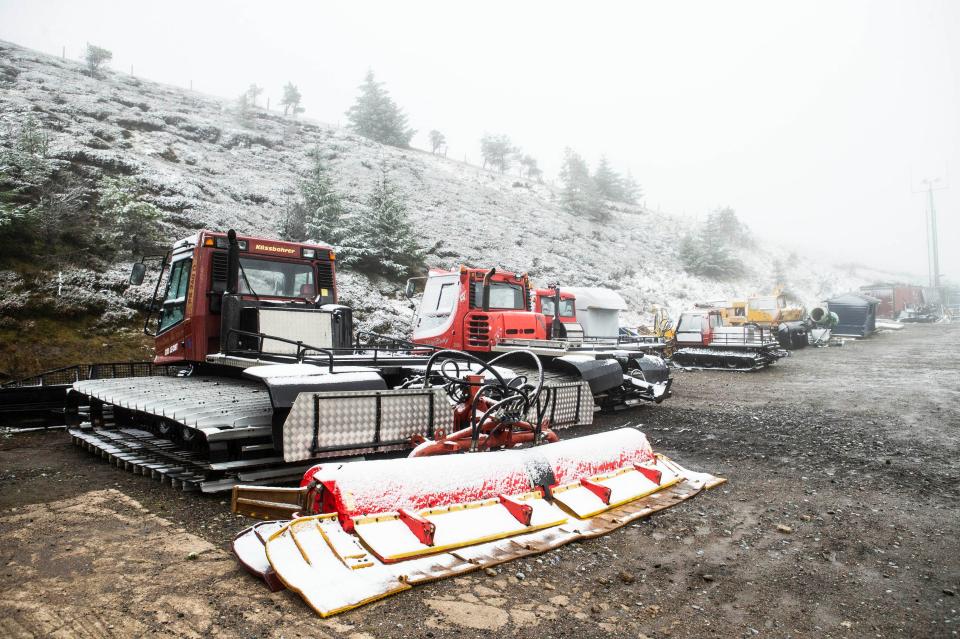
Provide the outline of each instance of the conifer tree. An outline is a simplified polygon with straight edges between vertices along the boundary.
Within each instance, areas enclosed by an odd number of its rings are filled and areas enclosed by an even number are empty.
[[[248,91],[245,91],[239,95],[236,101],[235,113],[238,120],[244,124],[249,124],[251,112],[251,103]]]
[[[389,177],[385,166],[381,166],[380,176],[372,192],[365,203],[366,211],[353,217],[350,226],[350,236],[344,239],[340,250],[341,262],[365,272],[381,274],[397,281],[423,269],[425,252],[416,241],[403,196]]]
[[[328,168],[324,163],[319,149],[314,149],[310,154],[313,162],[309,169],[302,174],[297,185],[297,199],[290,204],[282,214],[277,226],[281,238],[292,241],[317,240],[336,246],[349,234],[345,224],[346,210],[340,195],[335,188],[333,179]]]
[[[714,233],[729,243],[744,246],[753,246],[754,241],[749,229],[746,225],[740,221],[735,212],[731,207],[719,207],[709,214],[707,223]]]
[[[364,83],[359,87],[360,93],[355,103],[346,112],[350,129],[363,136],[384,144],[407,149],[411,140],[416,131],[408,126],[407,117],[394,102],[387,91],[383,88],[383,84],[376,81],[372,69],[366,75]]]
[[[599,162],[593,177],[594,182],[601,197],[608,200],[619,201],[624,201],[624,187],[622,178],[610,165],[606,157],[602,155]]]
[[[158,224],[162,214],[156,206],[142,199],[143,192],[134,178],[104,176],[99,183],[100,196],[98,202],[98,206],[110,231],[114,243],[121,245],[136,253],[140,253],[155,241],[159,229]]]
[[[630,204],[637,204],[639,200],[643,195],[643,192],[640,186],[629,171],[623,179],[623,201]]]
[[[347,233],[344,224],[345,209],[341,197],[334,187],[333,180],[321,157],[319,150],[315,149],[313,153],[314,164],[301,181],[300,191],[305,212],[305,230],[307,238],[323,241],[335,245],[339,245]]]
[[[686,271],[695,275],[724,281],[744,274],[745,266],[736,253],[744,247],[745,238],[750,240],[749,229],[740,223],[732,209],[716,209],[709,215],[706,222],[695,232],[687,234],[681,242],[679,254]]]
[[[567,147],[560,175],[563,186],[560,196],[562,207],[572,213],[585,216],[599,220],[605,220],[608,215],[602,203],[600,194],[591,176],[585,160],[578,154]]]
[[[301,242],[309,238],[306,229],[306,209],[302,201],[297,200],[292,202],[283,210],[277,224],[277,232],[281,240],[297,242]]]

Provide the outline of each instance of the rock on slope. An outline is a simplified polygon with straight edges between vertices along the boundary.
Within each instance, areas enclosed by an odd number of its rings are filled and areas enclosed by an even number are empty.
[[[529,271],[537,282],[607,286],[619,290],[632,307],[625,320],[636,323],[656,303],[678,310],[694,302],[768,290],[772,284],[772,261],[787,254],[772,246],[743,252],[750,272],[738,281],[719,283],[690,277],[683,272],[677,254],[680,237],[694,224],[691,220],[618,204],[609,222],[601,224],[569,214],[559,207],[555,191],[549,186],[413,150],[386,147],[336,127],[256,109],[244,123],[237,117],[230,101],[109,71],[99,80],[83,73],[82,65],[0,41],[0,131],[31,113],[51,132],[50,155],[83,166],[87,172],[133,175],[149,192],[148,199],[164,212],[164,227],[171,240],[203,227],[273,235],[279,214],[294,195],[298,172],[309,166],[308,150],[318,148],[333,169],[348,204],[361,201],[371,189],[382,161],[407,195],[413,223],[423,245],[434,247],[428,263],[447,267],[462,263]],[[353,272],[342,274],[344,298],[355,306],[365,326],[382,330],[402,330],[410,311],[393,286]],[[862,282],[855,273],[799,258],[787,266],[791,289],[809,304]],[[114,295],[126,269],[118,265],[103,276],[115,283],[105,287]],[[144,294],[130,289],[121,298],[134,302]]]

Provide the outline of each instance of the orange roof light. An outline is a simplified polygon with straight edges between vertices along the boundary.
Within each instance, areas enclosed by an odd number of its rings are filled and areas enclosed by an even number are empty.
[[[206,237],[203,244],[205,246],[211,247],[209,246],[214,246],[214,238],[210,237]]]
[[[335,252],[331,250],[329,253],[329,258],[332,262],[333,261],[336,259],[336,254]]]

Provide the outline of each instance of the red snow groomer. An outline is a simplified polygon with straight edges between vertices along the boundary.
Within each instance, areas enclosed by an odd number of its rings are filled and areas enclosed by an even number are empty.
[[[557,286],[547,288],[537,288],[532,292],[533,312],[542,313],[545,319],[547,333],[551,338],[571,340],[582,340],[584,336],[584,328],[578,321],[576,310],[576,295],[566,290],[562,290]]]
[[[578,539],[598,536],[676,504],[725,481],[714,476],[693,472],[653,452],[644,434],[634,428],[625,428],[560,442],[549,432],[547,420],[532,423],[524,419],[543,391],[543,375],[520,385],[496,378],[496,361],[482,367],[483,375],[457,375],[453,359],[446,359],[447,392],[462,399],[456,410],[462,424],[470,425],[452,440],[426,442],[408,458],[319,464],[306,471],[299,489],[241,486],[234,488],[233,511],[259,518],[280,518],[245,530],[234,540],[234,550],[242,565],[274,589],[286,587],[298,592],[320,616],[329,616],[436,579],[462,574],[524,556],[541,553]],[[520,440],[512,442],[510,433],[520,433]]]
[[[462,267],[457,271],[431,269],[426,277],[408,280],[407,297],[413,297],[416,280],[424,280],[424,289],[414,321],[412,342],[434,347],[464,351],[488,360],[500,354],[522,350],[533,352],[544,360],[548,387],[587,383],[596,403],[603,409],[614,410],[647,401],[659,403],[670,395],[671,380],[668,367],[660,355],[665,344],[661,341],[623,343],[618,336],[617,309],[611,309],[613,327],[601,335],[587,336],[578,320],[575,294],[558,288],[534,289],[527,274],[501,270]]]
[[[759,370],[790,354],[781,347],[774,330],[750,323],[736,326],[725,326],[722,311],[715,309],[699,309],[682,313],[677,325],[675,336],[676,349],[671,357],[671,363],[684,368],[748,371]]]

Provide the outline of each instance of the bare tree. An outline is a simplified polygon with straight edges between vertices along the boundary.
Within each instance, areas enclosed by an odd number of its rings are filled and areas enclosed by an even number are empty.
[[[438,150],[446,145],[446,140],[444,135],[437,130],[431,130],[429,133],[429,138],[431,146],[431,153],[437,154]]]
[[[303,110],[299,105],[302,97],[297,87],[290,82],[288,82],[284,88],[284,92],[283,97],[280,103],[284,108],[284,115],[286,116],[291,109],[294,117]]]
[[[247,90],[246,93],[250,102],[251,106],[256,107],[257,97],[263,92],[263,88],[258,86],[254,83],[252,83]]]
[[[528,179],[535,179],[539,182],[542,182],[542,170],[539,168],[537,159],[527,154],[521,157],[520,160],[521,169]]]
[[[483,167],[486,168],[488,164],[502,173],[509,169],[511,162],[511,156],[516,150],[507,135],[497,135],[485,134],[481,139],[481,151],[484,161]]]

